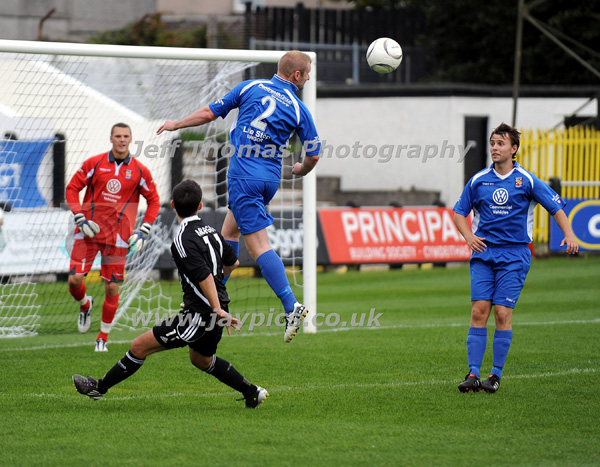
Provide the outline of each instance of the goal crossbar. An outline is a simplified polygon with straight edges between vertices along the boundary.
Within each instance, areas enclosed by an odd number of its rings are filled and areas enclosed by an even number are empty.
[[[81,56],[168,59],[226,61],[277,63],[285,51],[270,51],[223,49],[205,49],[115,45],[25,41],[13,40],[0,40],[0,52],[30,54],[64,55]],[[303,302],[309,312],[303,328],[305,332],[317,332],[313,319],[317,312],[316,279],[317,260],[316,255],[317,223],[316,200],[316,176],[314,170],[303,178],[302,210],[303,214]],[[311,79],[306,82],[303,91],[303,101],[314,117],[316,108],[317,57],[315,52],[305,51],[311,57]]]

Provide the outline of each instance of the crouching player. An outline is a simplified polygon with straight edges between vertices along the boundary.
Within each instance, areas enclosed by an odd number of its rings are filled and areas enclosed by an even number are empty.
[[[229,298],[222,279],[238,266],[239,262],[232,248],[214,228],[204,223],[198,215],[202,207],[202,191],[199,185],[191,180],[184,180],[173,189],[171,205],[176,210],[179,226],[170,249],[178,269],[183,291],[183,310],[173,319],[164,321],[135,339],[126,355],[99,380],[79,375],[73,375],[73,382],[78,392],[96,400],[102,398],[110,388],[134,374],[144,362],[147,356],[160,351],[188,346],[190,358],[193,365],[241,393],[247,408],[256,408],[269,396],[266,390],[249,382],[227,361],[215,355],[225,325],[229,335],[231,326],[238,330],[238,320],[228,313]]]

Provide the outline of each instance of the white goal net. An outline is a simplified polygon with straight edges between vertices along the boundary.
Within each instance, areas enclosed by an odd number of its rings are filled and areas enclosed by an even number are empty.
[[[68,293],[67,278],[73,221],[64,201],[64,187],[86,158],[110,150],[110,127],[119,121],[131,125],[133,140],[129,151],[149,167],[156,181],[162,206],[146,249],[128,259],[125,282],[120,289],[120,301],[114,326],[135,328],[140,326],[140,316],[161,316],[178,311],[181,292],[175,280],[169,249],[176,215],[168,205],[172,186],[187,177],[197,180],[204,190],[204,217],[219,229],[227,209],[225,144],[234,114],[201,127],[157,136],[155,132],[166,119],[178,119],[224,95],[238,82],[256,76],[255,66],[270,63],[269,79],[282,52],[163,48],[12,41],[0,40],[0,209],[0,309],[0,337],[24,336],[39,333],[77,332],[78,305]],[[316,209],[314,173],[300,180],[291,176],[291,165],[302,155],[298,154],[284,161],[282,185],[270,208],[276,221],[270,233],[274,248],[283,258],[306,305],[314,312],[316,305]],[[240,277],[230,279],[228,286],[236,313],[277,311],[281,306],[264,281]],[[97,263],[85,282],[99,309],[105,293]],[[304,91],[303,100],[314,111],[315,87],[310,80]],[[245,261],[249,277],[253,269],[248,255]],[[99,325],[100,313],[96,313],[91,326]],[[139,217],[146,207],[142,198]]]

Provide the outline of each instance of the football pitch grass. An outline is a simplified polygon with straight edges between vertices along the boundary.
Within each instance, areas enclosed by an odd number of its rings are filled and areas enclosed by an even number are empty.
[[[477,463],[496,465],[600,465],[600,257],[535,259],[513,317],[514,337],[498,393],[460,393],[456,388],[467,372],[465,343],[470,312],[468,267],[392,270],[385,272],[324,273],[318,276],[318,312],[336,313],[349,324],[353,313],[367,315],[364,326],[320,327],[316,334],[299,333],[290,344],[284,344],[282,327],[264,327],[223,337],[217,354],[233,363],[249,380],[268,389],[270,396],[258,410],[247,410],[234,391],[190,365],[186,348],[151,355],[135,375],[110,390],[102,400],[94,401],[75,392],[70,377],[75,373],[100,377],[127,351],[130,341],[141,332],[113,331],[108,353],[93,353],[94,332],[52,335],[0,340],[0,465],[91,465],[332,466],[458,465]],[[488,327],[488,347],[481,375],[491,368],[492,318]],[[380,317],[368,327],[368,316],[373,308]]]

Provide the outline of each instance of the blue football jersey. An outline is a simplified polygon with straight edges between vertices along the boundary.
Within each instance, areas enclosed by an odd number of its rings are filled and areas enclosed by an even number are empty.
[[[465,187],[462,194],[453,209],[457,213],[467,217],[473,209],[472,231],[475,235],[486,238],[485,242],[498,245],[513,244],[529,244],[532,240],[534,208],[538,202],[552,215],[566,206],[565,201],[545,183],[535,176],[521,167],[518,163],[514,161],[514,169],[506,175],[500,175],[493,169],[493,165],[475,174]]]
[[[275,75],[271,80],[253,80],[245,81],[237,85],[225,96],[209,105],[214,114],[223,118],[234,108],[239,108],[239,113],[230,131],[230,138],[235,151],[230,160],[228,176],[234,178],[274,181],[281,180],[282,156],[286,155],[288,142],[293,132],[296,131],[309,156],[319,155],[320,149],[320,142],[313,119],[305,104],[293,94],[299,89],[292,83]]]

